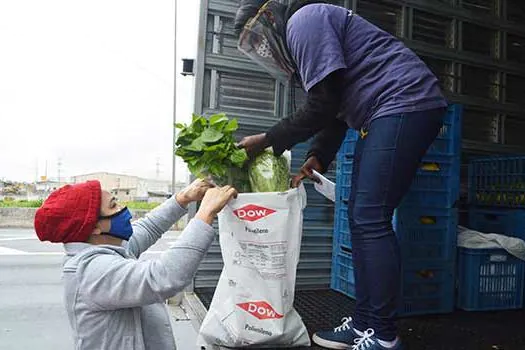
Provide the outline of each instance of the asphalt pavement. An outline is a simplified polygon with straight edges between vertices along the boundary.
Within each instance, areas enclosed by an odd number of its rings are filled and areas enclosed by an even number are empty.
[[[41,243],[37,238],[33,230],[23,229],[0,229],[0,350],[25,350],[29,349],[50,350],[68,350],[73,349],[70,328],[62,301],[63,293],[63,287],[61,281],[61,266],[64,254],[62,244]],[[145,253],[144,258],[154,257],[167,248],[177,237],[177,232],[168,232],[158,243]]]

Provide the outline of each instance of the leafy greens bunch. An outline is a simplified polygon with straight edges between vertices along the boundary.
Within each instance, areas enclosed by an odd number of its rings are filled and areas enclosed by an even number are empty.
[[[176,149],[175,154],[180,157],[186,162],[191,173],[200,178],[204,178],[208,176],[217,179],[228,177],[232,168],[242,168],[248,158],[246,151],[237,147],[233,134],[238,128],[238,124],[236,119],[229,120],[225,114],[219,114],[213,115],[208,119],[202,116],[193,114],[192,123],[188,125],[177,123],[175,128],[180,129],[176,142]]]

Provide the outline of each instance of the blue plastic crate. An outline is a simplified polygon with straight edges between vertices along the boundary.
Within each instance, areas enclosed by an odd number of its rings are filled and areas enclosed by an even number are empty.
[[[401,303],[398,311],[401,316],[441,313],[447,313],[453,311],[454,305],[454,266],[445,264],[427,264],[417,265],[413,264],[409,266],[403,265],[402,272]],[[355,281],[352,254],[351,249],[346,249],[345,247],[334,250],[332,265],[331,288],[348,296],[355,299]]]
[[[469,311],[484,311],[495,310],[518,309],[523,307],[525,262],[511,255],[503,249],[470,249],[460,247],[458,251],[458,289],[457,308]]]
[[[411,190],[404,199],[407,205],[418,206],[442,207],[449,208],[454,206],[459,196],[460,155],[461,125],[461,117],[462,109],[461,105],[450,105],[440,133],[422,161],[412,185]],[[350,184],[355,149],[355,145],[359,137],[359,132],[349,129],[337,156],[337,165],[336,172],[337,182],[346,185]]]
[[[356,143],[358,141],[343,141],[339,151],[338,152],[337,157],[338,159],[345,155],[352,155],[355,153]]]
[[[459,197],[460,177],[460,165],[459,158],[446,156],[426,156],[422,161],[409,191],[403,200],[405,205],[414,206],[420,206],[444,208],[449,208],[453,207]],[[348,186],[350,185],[353,168],[353,157],[346,157],[344,161],[340,159],[337,164],[336,177],[337,186]],[[340,193],[345,199],[349,199],[341,191]],[[345,193],[349,193],[348,189]]]
[[[442,127],[438,135],[427,151],[427,155],[436,156],[459,156],[461,152],[461,134],[462,120],[463,106],[458,104],[451,104],[448,108]],[[355,151],[356,143],[360,136],[358,131],[351,129],[349,129],[338,153],[337,160],[341,159],[344,155],[353,155]]]
[[[410,189],[403,199],[403,205],[412,206],[420,206],[440,208],[450,208],[454,206],[459,199],[460,177],[460,161],[458,157],[438,156],[426,156],[421,163]]]
[[[344,247],[351,248],[351,240],[347,206],[341,205],[336,207],[336,211],[334,225],[334,233],[333,240],[336,247]]]
[[[454,310],[455,282],[455,265],[447,263],[432,263],[428,262],[419,264],[409,263],[404,262],[402,266],[402,302],[399,309],[399,313],[405,316],[429,314],[449,313]]]
[[[353,170],[353,159],[348,161],[338,161],[337,165],[336,178],[336,202],[343,201],[347,202],[350,194],[352,172]]]
[[[345,137],[337,154],[337,158],[338,160],[346,155],[350,155],[351,156],[355,153],[355,149],[357,141],[359,138],[359,132],[353,129],[348,129],[348,130]]]
[[[403,261],[407,263],[435,262],[451,264],[454,264],[456,257],[457,237],[458,209],[447,209],[425,208],[417,207],[415,208],[402,206],[396,210],[393,220],[393,225],[400,244],[401,254]]]
[[[425,261],[445,263],[454,263],[456,257],[457,235],[458,213],[457,209],[415,208],[401,207],[395,211],[392,223],[400,244],[402,259],[408,262],[420,262]],[[351,247],[351,232],[349,224],[347,204],[339,203],[336,207],[334,226],[333,240],[336,247]]]
[[[440,155],[459,156],[461,152],[461,137],[462,117],[463,109],[462,105],[455,104],[449,105],[448,110],[441,129],[437,137],[427,151],[427,155]]]
[[[339,160],[337,161],[336,172],[336,176],[338,181],[340,177],[341,178],[348,181],[342,181],[345,183],[350,180],[353,170],[353,158],[348,159],[350,160]]]
[[[354,155],[353,151],[352,153],[337,153],[336,158],[337,162],[344,162],[353,161],[355,153]]]
[[[492,208],[478,207],[471,207],[469,210],[469,228],[486,233],[496,233],[525,239],[525,210],[521,209]]]
[[[331,282],[331,288],[355,299],[355,284],[352,254],[351,249],[341,247],[334,249],[332,261]]]
[[[420,164],[415,178],[410,189],[421,190],[431,190],[434,188],[448,188],[452,186],[455,186],[459,188],[460,162],[458,157],[426,155],[423,159]]]
[[[350,180],[344,182],[341,178],[341,181],[337,182],[335,186],[335,195],[336,201],[339,201],[346,205],[348,205],[348,200],[350,197],[351,188],[352,188],[350,184]]]
[[[451,189],[418,190],[411,190],[407,193],[403,199],[403,205],[412,206],[423,206],[439,208],[450,208],[454,207],[459,198],[459,191],[455,191]]]
[[[344,205],[348,205],[348,201],[350,196],[351,189],[351,185],[338,185],[340,184],[336,185],[336,200],[341,201]]]
[[[507,157],[490,157],[471,160],[469,164],[469,203],[473,205],[482,206],[525,208],[525,156],[509,156]]]
[[[449,208],[453,207],[459,198],[460,178],[460,161],[458,157],[428,155],[424,157],[415,176],[410,189],[403,199],[404,204],[410,206],[420,206],[442,208]],[[345,160],[339,159],[337,164],[336,177],[336,181],[339,186],[350,185],[353,167],[353,157],[347,156]]]

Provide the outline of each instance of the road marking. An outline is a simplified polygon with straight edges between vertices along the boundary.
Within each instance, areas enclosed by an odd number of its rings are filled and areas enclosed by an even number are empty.
[[[26,252],[19,250],[10,248],[0,247],[0,255],[26,255]]]
[[[32,236],[27,236],[25,237],[16,237],[4,238],[0,238],[0,241],[9,241],[26,240],[34,240],[39,238]]]
[[[66,254],[63,252],[28,252],[10,248],[0,247],[0,256],[18,256],[22,255],[27,256],[63,256]],[[163,252],[161,251],[147,251],[143,253],[143,255],[148,254],[148,255],[155,254],[159,254]]]

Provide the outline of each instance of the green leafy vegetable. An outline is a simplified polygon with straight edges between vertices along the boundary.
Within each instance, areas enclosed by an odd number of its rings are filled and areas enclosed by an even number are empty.
[[[243,182],[248,183],[246,171],[241,170],[248,158],[245,150],[238,148],[235,144],[235,140],[232,134],[238,129],[238,124],[236,119],[229,120],[225,114],[212,115],[209,119],[198,115],[193,115],[192,122],[188,125],[177,123],[176,128],[180,129],[176,142],[176,149],[175,154],[180,157],[186,162],[191,173],[200,178],[211,176],[215,180],[224,184],[233,184],[233,182]],[[240,170],[233,170],[235,168]]]
[[[248,175],[248,170],[246,166],[241,168],[233,167],[227,170],[227,176],[216,181],[218,185],[224,185],[228,184],[232,186],[240,193],[247,193],[252,192]]]
[[[266,150],[262,154],[258,156],[250,163],[248,172],[251,188],[253,192],[280,192],[287,191],[290,187],[290,179],[288,162],[284,156],[275,157],[271,151]]]

